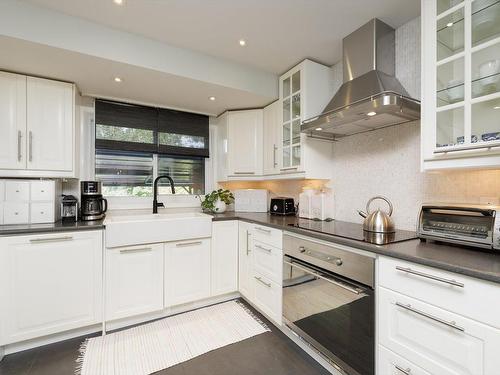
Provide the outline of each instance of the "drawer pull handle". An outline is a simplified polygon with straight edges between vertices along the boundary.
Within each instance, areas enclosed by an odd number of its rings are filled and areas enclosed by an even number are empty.
[[[256,173],[254,172],[248,172],[240,171],[236,171],[235,170],[234,175],[253,175]]]
[[[144,247],[144,248],[126,249],[124,249],[120,250],[120,254],[128,254],[135,253],[148,252],[152,251],[152,248],[150,247]]]
[[[452,321],[450,322],[417,309],[416,309],[409,304],[405,304],[398,302],[394,303],[399,307],[400,307],[414,313],[432,320],[442,324],[459,331],[461,332],[465,332],[465,329],[462,327],[457,325],[456,322]]]
[[[250,231],[246,230],[246,255],[248,256],[251,251],[249,245],[249,238],[251,234],[250,235]]]
[[[68,241],[72,241],[74,237],[70,236],[63,236],[63,237],[43,238],[29,239],[30,243],[46,243],[53,242]]]
[[[18,149],[18,161],[21,161],[22,158],[21,147],[22,149],[21,145],[22,133],[19,129],[18,131],[18,136],[17,140],[18,144],[17,143]]]
[[[414,270],[410,268],[400,267],[402,266],[396,266],[396,269],[399,271],[408,273],[419,276],[437,281],[459,287],[464,288],[464,284],[452,279],[448,279],[433,275]]]
[[[254,276],[255,279],[264,285],[269,288],[271,288],[271,283],[267,283],[264,281],[263,281],[261,277]]]
[[[256,230],[266,233],[270,234],[271,232],[271,230],[270,229],[266,229],[261,227],[255,227]]]
[[[272,249],[269,249],[264,247],[260,245],[257,245],[256,243],[255,247],[265,251],[269,253],[272,253]]]
[[[393,365],[397,370],[406,375],[411,375],[411,369],[409,368],[405,369],[397,364],[393,364]]]
[[[176,247],[184,247],[200,245],[202,244],[202,241],[193,241],[195,242],[190,242],[178,243],[177,242]]]

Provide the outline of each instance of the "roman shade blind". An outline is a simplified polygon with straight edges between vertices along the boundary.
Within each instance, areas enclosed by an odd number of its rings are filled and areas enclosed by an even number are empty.
[[[209,157],[209,127],[208,116],[166,109],[162,109],[103,100],[95,100],[96,149],[107,150],[146,152],[174,156]]]

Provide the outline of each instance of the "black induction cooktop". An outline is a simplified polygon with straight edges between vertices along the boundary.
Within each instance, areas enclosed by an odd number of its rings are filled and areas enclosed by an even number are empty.
[[[384,234],[364,231],[361,224],[354,223],[335,220],[329,221],[319,221],[308,219],[297,218],[296,222],[288,225],[298,228],[323,234],[376,244],[387,244],[406,241],[418,238],[416,232],[401,230],[397,230],[393,233]]]

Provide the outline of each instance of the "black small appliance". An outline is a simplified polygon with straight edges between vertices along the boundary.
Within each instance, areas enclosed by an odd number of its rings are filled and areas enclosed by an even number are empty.
[[[295,215],[296,211],[295,208],[294,199],[286,197],[277,197],[271,199],[270,209],[270,213],[274,215]]]
[[[103,219],[107,210],[107,200],[102,197],[101,190],[101,183],[97,181],[81,181],[81,219],[84,221],[90,221]]]

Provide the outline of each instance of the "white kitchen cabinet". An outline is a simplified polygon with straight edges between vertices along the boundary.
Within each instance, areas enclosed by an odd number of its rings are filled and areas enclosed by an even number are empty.
[[[426,371],[432,374],[447,375],[464,375],[468,374],[481,375],[497,374],[500,367],[500,357],[497,352],[500,345],[500,330],[412,298],[381,287],[378,290],[378,302],[379,306],[378,321],[378,335],[380,344]]]
[[[27,202],[4,202],[3,206],[4,206],[3,212],[4,224],[22,224],[29,223],[30,215],[30,204]]]
[[[254,240],[252,244],[253,262],[254,269],[261,274],[275,282],[281,284],[282,282],[283,256],[283,251],[279,248]]]
[[[26,134],[26,76],[4,72],[0,72],[0,169],[24,169],[26,166],[26,144],[25,140]]]
[[[211,246],[211,295],[215,296],[238,291],[238,221],[227,221],[213,222]]]
[[[251,302],[263,313],[269,318],[280,326],[282,322],[282,286],[255,270],[252,272],[252,279],[254,291],[254,295]]]
[[[233,111],[227,112],[226,116],[227,126],[227,155],[228,177],[240,177],[257,176],[262,175],[263,169],[263,148],[262,144],[263,136],[263,110],[257,109],[255,110]]]
[[[253,300],[254,288],[254,282],[251,280],[252,276],[252,253],[251,255],[252,247],[252,224],[240,221],[238,222],[239,232],[238,236],[239,238],[239,265],[238,284],[240,293],[249,300]]]
[[[0,346],[42,336],[99,323],[102,316],[102,231],[81,231],[22,236],[0,237],[0,297],[2,302],[0,306]]]
[[[320,114],[333,96],[333,75],[330,68],[306,59],[280,77],[279,83],[280,99],[279,97],[280,108],[281,142],[279,156],[281,163],[280,170],[282,174],[295,176],[297,174],[302,175],[306,178],[323,179],[331,179],[331,173],[325,169],[325,165],[331,164],[333,153],[333,146],[331,142],[310,138],[300,132],[300,126],[302,121],[309,119]]]
[[[379,344],[378,351],[379,354],[377,364],[377,374],[382,375],[431,375],[429,372],[425,371],[414,364],[392,352]]]
[[[144,245],[107,249],[106,250],[106,320],[112,320],[155,311],[162,310],[164,305],[163,298],[164,269],[163,265],[164,253],[162,244],[146,244]]]
[[[463,168],[492,168],[500,166],[500,124],[498,120],[498,110],[500,106],[500,30],[497,26],[500,22],[500,2],[477,0],[448,1],[442,0],[422,0],[422,115],[421,122],[422,166],[423,170]]]
[[[28,161],[27,168],[32,170],[63,171],[69,172],[73,169],[74,147],[74,96],[72,84],[33,77],[27,77],[27,128],[28,150]]]
[[[281,138],[280,109],[280,101],[275,101],[263,109],[263,175],[274,175],[280,173],[281,160],[280,156]]]
[[[210,279],[210,238],[188,241],[170,242],[165,244],[165,255],[164,259],[165,279],[164,289],[165,295],[165,307],[169,307],[199,300],[210,297]]]

